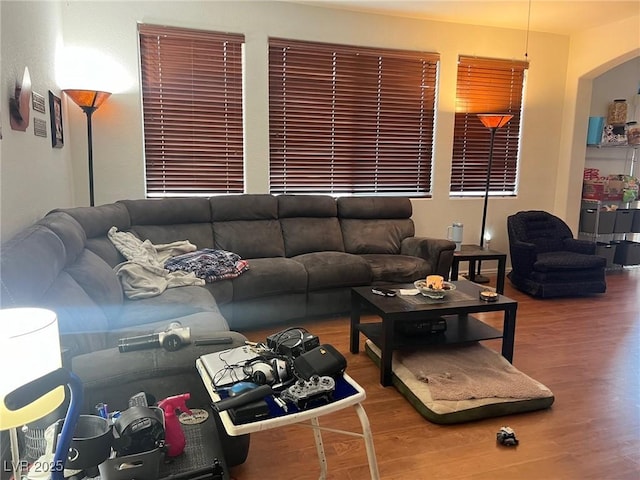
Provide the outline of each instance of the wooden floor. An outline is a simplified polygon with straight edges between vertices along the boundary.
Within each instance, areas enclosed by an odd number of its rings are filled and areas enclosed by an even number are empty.
[[[365,388],[368,395],[364,405],[371,424],[381,478],[390,480],[451,479],[493,480],[497,479],[640,480],[640,268],[607,274],[607,294],[588,298],[535,300],[513,289],[507,280],[505,294],[519,302],[517,319],[514,366],[546,385],[555,393],[555,404],[547,410],[449,426],[440,426],[427,421],[393,388],[380,386],[378,370],[362,350],[357,356],[348,352],[349,320],[345,317],[309,322],[303,326],[340,350],[348,360],[348,373]],[[235,480],[271,479],[318,479],[319,471],[312,431],[306,427],[293,426],[252,434],[248,461],[230,471]],[[360,439],[326,431],[323,435],[330,479],[343,480],[368,479],[369,475],[363,443]],[[359,430],[359,422],[352,408],[320,419],[324,427]],[[504,425],[512,426],[521,444],[514,449],[496,445],[496,433]],[[273,330],[244,332],[251,340],[263,341]],[[482,319],[501,329],[501,314],[486,314]],[[491,341],[485,344],[499,351],[499,342]]]

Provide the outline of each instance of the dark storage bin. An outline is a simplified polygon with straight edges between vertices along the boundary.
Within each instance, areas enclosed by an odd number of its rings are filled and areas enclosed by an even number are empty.
[[[627,209],[618,209],[616,212],[614,228],[614,233],[625,233],[630,232],[632,227],[634,214],[633,210]]]
[[[634,215],[632,225],[631,232],[636,233],[640,233],[640,210],[638,209],[633,209],[630,211],[632,211]]]
[[[158,476],[164,453],[160,447],[147,452],[145,452],[126,456],[116,457],[108,459],[99,465],[100,478],[104,480],[156,480],[161,477]]]
[[[635,265],[640,264],[640,243],[631,241],[624,240],[617,242],[614,258],[614,263],[622,265]]]
[[[606,260],[606,268],[609,268],[613,266],[617,244],[613,243],[602,243],[598,242],[596,245],[596,255],[603,256]]]
[[[598,212],[598,209],[594,208],[595,209],[582,209],[580,217],[580,231],[582,232],[602,234],[613,234],[616,217],[616,211],[602,211]],[[596,219],[599,213],[599,217],[598,232],[595,231]]]

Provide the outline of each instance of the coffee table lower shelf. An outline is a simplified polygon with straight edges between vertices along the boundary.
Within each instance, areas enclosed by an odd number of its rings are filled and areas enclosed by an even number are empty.
[[[431,335],[415,335],[409,336],[396,331],[393,336],[393,349],[398,349],[404,347],[432,345],[449,345],[471,343],[483,340],[498,339],[504,338],[502,332],[471,316],[461,319],[456,315],[449,315],[441,317],[447,322],[447,328],[445,332]],[[382,322],[359,323],[356,328],[377,345],[381,345],[383,326]]]

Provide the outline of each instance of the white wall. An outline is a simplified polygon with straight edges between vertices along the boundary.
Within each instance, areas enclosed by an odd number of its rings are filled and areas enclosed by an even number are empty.
[[[417,234],[442,237],[452,220],[465,223],[465,243],[478,243],[482,208],[482,199],[450,199],[448,194],[453,128],[457,58],[459,54],[504,58],[524,59],[525,31],[486,28],[356,13],[275,2],[128,2],[115,9],[113,3],[70,2],[62,5],[66,46],[83,45],[107,50],[136,79],[138,70],[136,21],[243,33],[246,37],[246,184],[248,193],[268,192],[268,72],[267,43],[269,35],[348,44],[433,51],[441,54],[440,84],[433,184],[433,198],[414,200]],[[532,33],[529,42],[530,67],[523,130],[521,174],[521,187],[517,198],[491,199],[487,226],[494,234],[493,247],[507,249],[505,218],[509,213],[528,208],[552,209],[555,184],[554,172],[558,154],[569,38],[557,35]],[[140,94],[137,81],[130,90],[114,96],[94,115],[94,154],[96,174],[96,203],[106,203],[122,197],[144,197]],[[72,131],[75,138],[83,134],[84,120],[79,112],[71,112]],[[85,145],[73,142],[73,161],[83,158]],[[86,18],[101,18],[100,26],[84,20]]]
[[[575,233],[578,227],[583,173],[585,163],[588,120],[590,112],[593,79],[611,69],[640,55],[640,37],[638,33],[640,17],[636,16],[582,32],[571,37],[569,60],[567,67],[567,81],[564,98],[563,120],[558,166],[556,173],[559,187],[555,192],[554,210],[566,219]]]
[[[0,142],[0,233],[4,239],[12,235],[19,229],[37,220],[54,207],[73,206],[74,192],[70,160],[72,151],[67,147],[53,150],[51,143],[48,98],[49,89],[60,97],[60,91],[55,82],[55,68],[56,47],[62,43],[60,7],[57,3],[13,2],[2,0],[0,4],[1,44],[1,74],[0,117],[3,138]],[[25,67],[29,69],[33,91],[46,96],[46,115],[31,110],[29,126],[25,132],[12,130],[10,126],[8,100],[14,90],[16,80],[21,81]],[[33,127],[34,116],[47,121],[48,138],[35,137]],[[64,134],[69,132],[65,123]]]
[[[434,163],[433,198],[414,200],[414,216],[418,235],[443,237],[452,220],[465,223],[465,243],[478,243],[483,199],[450,199],[448,195],[455,97],[456,61],[459,54],[518,59],[524,59],[525,32],[357,13],[276,2],[58,2],[65,45],[90,47],[107,54],[124,68],[125,75],[134,80],[130,87],[113,95],[93,117],[96,204],[122,199],[144,197],[144,173],[136,21],[241,33],[246,37],[246,188],[249,193],[268,192],[268,158],[267,39],[271,36],[359,45],[433,51],[441,54],[440,86]],[[562,36],[532,32],[529,41],[530,66],[524,110],[519,192],[517,198],[490,199],[487,229],[493,233],[492,248],[507,251],[505,216],[520,210],[531,209],[567,212],[568,196],[557,193],[565,190],[574,169],[578,171],[578,181],[581,187],[582,165],[573,165],[572,149],[573,127],[566,133],[567,118],[574,121],[577,80],[584,72],[629,52],[629,39],[625,37],[607,52],[599,47],[595,65],[583,59],[583,50],[592,47],[588,42]],[[77,193],[74,204],[87,205],[86,154],[86,120],[81,111],[69,101],[65,113],[69,120],[64,151],[70,152],[73,166],[72,184]],[[24,175],[28,184],[35,183],[33,171],[11,172],[12,180],[2,183],[12,190],[5,198],[21,198],[13,179]],[[41,8],[23,6],[3,10],[3,41],[8,11],[12,17],[26,14],[39,16]],[[33,220],[24,214],[1,222],[7,231],[15,231]],[[48,207],[65,206],[70,201],[53,195]],[[600,40],[609,39],[610,31],[596,32]],[[578,58],[571,61],[572,51]]]

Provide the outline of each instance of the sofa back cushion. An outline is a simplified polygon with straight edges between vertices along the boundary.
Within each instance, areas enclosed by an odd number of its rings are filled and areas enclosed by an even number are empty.
[[[54,282],[67,263],[67,257],[64,245],[59,237],[44,225],[34,224],[21,231],[15,236],[2,245],[2,249],[0,257],[0,306],[4,308],[41,306],[41,299]]]
[[[111,302],[108,308],[119,310],[122,304],[121,290],[118,281],[110,267],[93,253],[83,248],[79,253],[67,253],[66,246],[58,235],[42,223],[36,223],[20,232],[14,237],[2,245],[2,252],[0,270],[0,304],[2,308],[23,307],[49,308],[57,313],[61,336],[71,333],[82,333],[71,346],[81,351],[104,347],[102,333],[109,329],[109,320],[104,308],[100,307],[84,287],[70,273],[78,274],[87,259],[99,268],[98,278],[103,278],[103,281],[96,280],[92,270],[90,275],[94,284],[88,291],[94,290],[96,300],[101,296]],[[73,232],[67,231],[63,237],[70,240],[68,251],[72,252],[78,248],[77,237]],[[58,229],[65,223],[64,219],[52,217],[44,223],[52,223],[62,220],[54,226]],[[108,292],[97,292],[109,284]],[[82,275],[76,275],[81,281]]]
[[[84,231],[86,238],[84,247],[95,253],[104,260],[109,266],[113,267],[122,262],[124,258],[117,250],[107,237],[107,233],[110,228],[115,226],[121,231],[129,230],[131,225],[130,221],[129,214],[124,204],[117,203],[91,207],[79,207],[67,209],[57,209],[48,214],[47,217],[53,214],[62,213],[70,216],[77,221]]]
[[[210,198],[215,244],[215,248],[226,250],[238,254],[244,259],[257,258],[283,257],[285,253],[281,228],[278,219],[277,198],[267,194],[248,194],[246,195],[227,195]]]
[[[357,254],[400,254],[401,242],[406,238],[414,236],[415,228],[411,218],[412,208],[410,200],[404,197],[342,197],[337,200],[338,214],[346,252]]]
[[[159,199],[123,200],[119,202],[125,205],[129,213],[131,224],[130,231],[143,240],[149,240],[156,245],[186,240],[190,241],[199,249],[212,248],[214,244],[209,201],[205,198],[166,198]]]
[[[113,269],[102,259],[97,255],[88,249],[84,249],[73,264],[68,266],[65,270],[82,288],[93,301],[97,305],[101,307],[105,315],[110,321],[114,321],[120,314],[124,299],[123,289],[119,280]]]
[[[66,261],[66,265],[72,264],[83,251],[87,240],[85,232],[81,225],[72,217],[62,212],[55,212],[48,214],[36,223],[44,226],[53,231],[61,240],[65,248]]]
[[[339,223],[337,217],[337,207],[334,199],[330,196],[318,195],[280,195],[278,199],[278,211],[284,240],[286,256],[291,257],[311,252],[332,251],[345,252]]]
[[[106,236],[107,232],[112,226],[116,226],[120,230],[127,230],[131,226],[129,215],[125,206],[119,203],[115,203],[92,207],[80,207],[64,209],[56,209],[49,213],[63,212],[71,216],[81,225],[85,232],[87,238]]]

